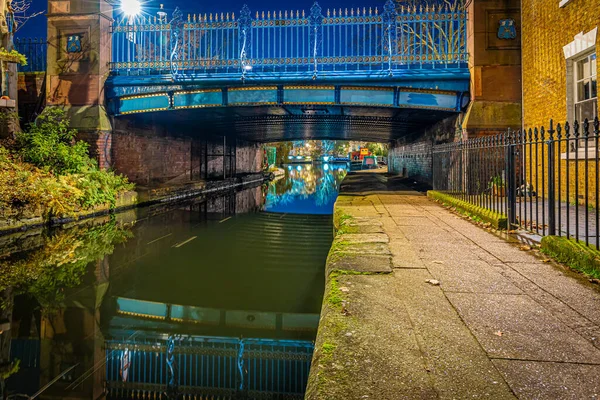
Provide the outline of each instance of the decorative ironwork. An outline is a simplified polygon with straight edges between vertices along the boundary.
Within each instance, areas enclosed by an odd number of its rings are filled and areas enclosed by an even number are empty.
[[[23,66],[19,65],[18,68],[19,72],[41,72],[46,71],[47,57],[46,55],[47,51],[47,43],[45,39],[41,38],[16,38],[14,42],[15,48],[18,52],[26,56],[27,60],[27,65]]]
[[[317,79],[318,67],[318,47],[321,40],[322,30],[322,24],[323,18],[322,13],[322,9],[316,1],[312,7],[310,11],[310,15],[309,22],[310,20],[311,43],[312,55],[314,68],[313,73],[313,79]]]
[[[392,0],[388,0],[384,7],[384,12],[382,16],[384,23],[385,50],[387,54],[388,62],[388,72],[389,76],[393,76],[392,66],[393,64],[393,57],[397,49],[396,40],[397,36],[396,29],[397,14],[395,2]]]
[[[247,56],[249,48],[249,44],[251,43],[251,36],[252,19],[250,11],[246,4],[244,5],[240,13],[239,26],[241,40],[240,59],[240,65],[242,72],[242,80],[244,82],[247,71],[251,70],[252,66],[248,64]]]
[[[219,14],[189,15],[185,23],[180,11],[176,10],[169,24],[163,19],[145,17],[115,21],[112,26],[113,47],[112,74],[137,75],[169,73],[175,75],[205,76],[218,74],[238,76],[241,70],[242,79],[252,78],[253,74],[292,74],[314,78],[328,74],[336,75],[359,72],[392,74],[403,70],[467,68],[466,31],[466,10],[459,3],[429,7],[394,7],[394,0],[387,0],[381,15],[377,9],[324,10],[315,2],[308,15],[303,11],[286,13],[272,12],[250,14],[249,8],[244,6],[238,18],[232,14]],[[508,31],[502,35],[512,35],[510,25],[506,25]]]
[[[172,40],[171,54],[170,57],[171,69],[171,73],[174,79],[176,79],[178,74],[179,70],[181,55],[181,48],[183,44],[183,31],[184,27],[183,20],[183,15],[178,6],[173,13],[173,18],[170,23]]]
[[[167,342],[167,347],[166,360],[168,368],[167,373],[167,398],[177,398],[177,378],[175,360],[175,338],[173,335],[169,335]]]

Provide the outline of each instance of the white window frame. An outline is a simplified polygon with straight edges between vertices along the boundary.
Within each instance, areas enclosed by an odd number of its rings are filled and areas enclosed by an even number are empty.
[[[561,0],[559,3],[559,7],[561,8],[566,6],[568,3],[572,1],[573,0]]]
[[[597,72],[597,68],[591,71],[590,77],[586,78],[579,79],[578,74],[578,64],[583,62],[594,55],[597,63],[597,55],[595,51],[592,51],[580,57],[574,61],[574,70],[573,76],[574,80],[573,85],[574,85],[573,102],[574,112],[575,118],[580,124],[583,123],[584,119],[579,117],[577,110],[578,105],[588,102],[596,102],[595,113],[597,115],[598,105],[597,107],[598,99],[598,95],[596,91],[596,97],[590,97],[589,99],[579,100],[579,86],[578,84],[588,79],[590,83],[590,96],[591,94],[591,84],[592,78],[596,77],[596,83],[598,78]]]
[[[563,47],[563,50],[566,61],[566,72],[567,94],[566,98],[567,110],[567,119],[571,124],[575,119],[575,112],[576,86],[576,63],[593,53],[599,54],[596,48],[596,41],[598,26],[587,33],[582,32],[576,35],[573,41]],[[595,149],[588,151],[588,154],[582,154],[586,151],[582,148],[577,149],[579,159],[588,158],[595,158]],[[575,158],[575,154],[569,148],[570,158]],[[567,154],[561,154],[562,158]]]

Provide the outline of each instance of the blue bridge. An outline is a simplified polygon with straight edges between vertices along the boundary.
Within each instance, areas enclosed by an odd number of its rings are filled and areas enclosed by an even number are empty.
[[[246,6],[238,13],[198,14],[184,16],[177,8],[170,17],[165,13],[150,17],[123,18],[112,22],[112,60],[105,92],[109,113],[126,122],[164,124],[180,132],[190,133],[202,126],[203,132],[234,132],[239,138],[261,142],[312,138],[358,139],[388,141],[458,112],[468,104],[469,77],[466,40],[466,10],[458,4],[421,7],[397,7],[392,0],[388,0],[381,11],[377,8],[323,10],[316,2],[309,11],[253,12]]]

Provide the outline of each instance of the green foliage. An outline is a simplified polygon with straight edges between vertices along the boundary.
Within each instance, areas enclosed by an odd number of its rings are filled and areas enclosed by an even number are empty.
[[[0,47],[0,60],[19,63],[19,64],[23,66],[27,65],[27,60],[26,56],[20,53],[14,49],[10,51],[9,51],[2,47]]]
[[[42,114],[37,118],[36,122],[30,125],[27,131],[16,134],[17,147],[18,153],[24,161],[32,164],[39,168],[58,174],[77,173],[92,166],[93,162],[88,155],[88,145],[84,142],[75,140],[77,132],[69,127],[70,122],[63,110],[59,108],[46,108]]]
[[[95,160],[89,157],[87,143],[75,140],[76,131],[69,128],[69,121],[64,111],[57,108],[48,108],[27,131],[16,134],[16,142],[11,151],[0,145],[0,217],[5,218],[67,216],[102,205],[114,206],[119,193],[133,188],[126,178],[111,171],[99,169]]]
[[[574,269],[592,278],[600,279],[600,251],[594,246],[586,246],[584,242],[571,239],[565,237],[549,236],[544,236],[541,242],[541,252]]]
[[[368,142],[367,147],[372,154],[376,156],[386,157],[388,154],[388,150],[387,145],[379,143],[369,143]]]
[[[12,256],[4,259],[0,259],[0,268],[3,272],[0,276],[0,292],[10,287],[18,293],[28,293],[34,296],[45,309],[52,309],[58,306],[64,299],[64,289],[80,285],[89,263],[103,258],[113,252],[116,244],[122,243],[133,236],[129,229],[112,222],[104,225],[89,227],[75,227],[45,238],[45,242],[42,247],[23,255]]]
[[[488,223],[493,227],[497,229],[507,229],[508,224],[507,217],[503,214],[498,213],[485,209],[464,201],[460,200],[447,194],[431,190],[427,192],[427,197],[444,204],[455,208],[460,212],[471,217],[476,220]]]

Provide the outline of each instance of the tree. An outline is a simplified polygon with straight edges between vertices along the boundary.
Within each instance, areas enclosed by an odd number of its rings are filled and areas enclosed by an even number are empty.
[[[32,2],[28,0],[12,0],[9,4],[9,13],[13,13],[10,17],[14,18],[14,27],[12,33],[14,34],[19,30],[30,20],[42,14],[46,11],[41,11],[30,13],[29,12]]]

